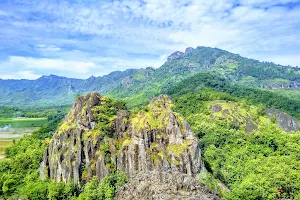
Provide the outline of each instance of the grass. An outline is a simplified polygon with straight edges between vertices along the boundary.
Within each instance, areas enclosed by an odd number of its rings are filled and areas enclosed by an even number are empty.
[[[9,147],[13,144],[12,140],[6,139],[2,140],[1,138],[0,143],[0,156],[3,155],[4,155],[5,151],[5,149]]]
[[[13,129],[14,128],[25,128],[40,127],[45,124],[47,123],[47,118],[0,118],[0,127],[3,127],[7,125],[11,125]]]
[[[47,123],[47,118],[0,118],[0,128],[10,124],[11,128],[9,129],[4,131],[4,130],[0,131],[0,158],[1,162],[7,158],[3,158],[3,157],[5,153],[5,149],[11,147],[13,144],[13,140],[18,140],[24,136],[25,135],[30,134],[36,130],[43,125]]]

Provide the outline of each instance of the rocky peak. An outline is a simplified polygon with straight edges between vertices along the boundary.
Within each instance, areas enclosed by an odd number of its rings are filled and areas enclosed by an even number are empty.
[[[43,75],[45,76],[41,76],[38,80],[53,80],[62,79],[66,77],[55,76],[57,75],[50,74],[49,76]]]
[[[158,169],[172,169],[184,174],[193,176],[202,170],[204,170],[199,143],[193,134],[189,125],[181,116],[171,110],[172,101],[168,96],[162,95],[152,100],[147,109],[138,113],[130,115],[121,102],[100,95],[96,93],[93,93],[77,98],[69,113],[64,121],[55,134],[44,154],[43,162],[41,164],[40,172],[42,178],[48,177],[57,181],[69,182],[71,179],[78,183],[87,181],[95,176],[100,179],[117,169],[126,172],[129,177],[132,177],[139,173],[143,173]]]
[[[121,85],[125,88],[129,88],[130,84],[131,86],[132,81],[132,77],[130,76],[128,76],[124,78],[121,83],[123,84]]]
[[[178,51],[177,51],[173,53],[166,59],[169,61],[179,58],[185,55],[183,54],[185,53]]]
[[[195,48],[189,47],[187,49],[186,47],[185,54],[186,55],[187,55],[191,53],[194,49]]]
[[[94,128],[96,123],[96,118],[92,110],[95,106],[99,106],[101,102],[101,96],[97,93],[93,92],[95,93],[88,94],[77,98],[65,120],[63,125],[66,123],[70,126],[77,124],[77,128],[80,128],[85,130],[89,130]]]

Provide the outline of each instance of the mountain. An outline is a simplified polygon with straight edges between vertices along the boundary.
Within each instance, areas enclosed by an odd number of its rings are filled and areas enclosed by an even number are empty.
[[[160,190],[154,189],[148,191],[140,189],[143,194],[139,199],[168,199],[172,197],[176,199],[187,198],[218,199],[216,195],[197,182],[193,177],[199,173],[206,170],[201,157],[200,145],[187,122],[178,114],[171,110],[172,101],[168,96],[162,95],[153,99],[148,106],[148,110],[130,114],[125,105],[118,101],[93,93],[77,98],[66,118],[55,134],[44,154],[40,174],[43,179],[50,178],[58,182],[74,182],[80,184],[85,183],[96,177],[101,180],[118,170],[125,172],[129,179],[129,183],[136,186],[130,186],[131,190],[139,185],[137,177],[132,182],[130,178],[137,175],[150,177],[144,185],[158,187],[164,185]],[[118,199],[136,199],[139,194],[130,197],[125,187],[118,195]],[[170,189],[175,186],[172,180],[176,180],[177,187],[175,193],[168,194]],[[177,193],[179,188],[186,193]],[[160,184],[155,182],[160,179]],[[153,172],[157,176],[152,176]]]
[[[47,150],[42,164],[41,171],[41,177],[48,176],[58,181],[68,182],[72,180],[79,183],[90,179],[96,175],[100,180],[116,169],[118,169],[126,172],[128,176],[134,176],[140,172],[152,170],[156,168],[177,168],[180,172],[188,174],[192,176],[200,172],[204,166],[201,160],[201,156],[200,147],[189,126],[179,115],[171,111],[170,106],[172,102],[168,96],[160,96],[152,100],[148,107],[148,111],[135,114],[130,116],[126,109],[125,105],[107,97],[103,97],[96,93],[92,93],[78,98],[77,99],[63,123],[57,131]],[[104,112],[107,110],[112,110],[109,112]]]
[[[128,178],[128,182],[115,191],[116,199],[182,199],[219,199],[219,195],[228,199],[246,199],[251,195],[251,199],[272,199],[277,196],[297,199],[300,176],[298,172],[300,162],[298,156],[299,150],[298,143],[300,136],[299,127],[300,121],[277,109],[270,109],[262,99],[271,97],[257,94],[260,104],[249,101],[242,96],[244,90],[234,89],[235,93],[230,93],[232,85],[225,85],[224,79],[205,73],[199,73],[168,89],[170,96],[161,95],[152,99],[148,105],[138,111],[129,111],[124,102],[94,93],[88,94],[77,98],[69,113],[54,135],[44,153],[40,169],[40,176],[44,179],[52,179],[58,182],[70,183],[74,182],[81,185],[92,183],[95,178],[101,182],[105,182],[107,178],[116,173],[124,172]],[[276,96],[274,101],[281,101],[282,96]],[[247,90],[248,86],[237,86]],[[221,88],[228,88],[224,91],[217,90]],[[216,191],[218,195],[211,191]]]
[[[148,101],[148,99],[160,94],[163,91],[175,85],[182,80],[200,72],[207,72],[218,75],[224,78],[229,82],[237,84],[275,90],[279,90],[285,95],[289,94],[285,90],[299,90],[300,72],[298,68],[287,67],[271,63],[261,62],[251,59],[245,58],[240,56],[217,48],[202,47],[198,47],[195,49],[189,48],[183,53],[176,52],[169,57],[167,62],[153,72],[150,76],[137,79],[133,77],[127,87],[120,86],[115,88],[109,92],[112,96],[125,99],[133,107],[143,104]]]
[[[201,47],[195,49],[188,47],[185,52],[175,52],[169,56],[167,60],[160,68],[132,69],[126,70],[122,72],[118,71],[101,77],[91,77],[85,80],[60,77],[52,75],[48,76],[44,76],[36,80],[0,80],[0,105],[13,106],[37,106],[42,107],[47,106],[70,105],[77,94],[83,94],[95,91],[115,97],[125,99],[130,107],[145,105],[148,100],[159,94],[164,90],[174,85],[180,81],[193,75],[199,72],[209,72],[220,76],[233,83],[274,90],[288,96],[299,97],[300,83],[300,73],[299,68],[295,68],[268,63],[242,57],[238,55],[217,48]]]
[[[126,199],[130,200],[139,199],[235,199],[239,200],[250,199],[300,199],[300,145],[299,116],[300,101],[280,94],[276,92],[231,81],[226,77],[205,71],[196,73],[179,82],[160,89],[163,93],[152,99],[148,105],[129,110],[124,101],[95,93],[77,96],[70,111],[53,135],[44,127],[30,135],[14,143],[6,152],[7,159],[0,161],[0,197],[8,199],[15,197],[30,199]],[[138,95],[131,99],[140,101]]]
[[[108,92],[112,88],[120,84],[123,79],[134,74],[140,70],[130,69],[122,72],[120,71],[113,72],[107,75],[100,77],[91,77],[85,80],[79,79],[75,79],[57,76],[53,75],[47,76],[43,76],[36,80],[0,80],[0,104],[8,106],[31,107],[43,107],[52,106],[69,105],[73,102],[74,98],[77,94],[81,94],[88,93],[94,91]]]

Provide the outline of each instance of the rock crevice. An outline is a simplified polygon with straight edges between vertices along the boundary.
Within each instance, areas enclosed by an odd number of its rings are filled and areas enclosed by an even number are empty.
[[[41,164],[40,173],[42,178],[51,178],[58,182],[65,182],[74,181],[80,183],[88,181],[95,176],[101,179],[110,173],[116,170],[123,170],[130,178],[142,172],[147,172],[161,169],[168,170],[172,169],[184,174],[193,176],[201,171],[204,167],[201,158],[201,152],[199,144],[197,140],[193,134],[189,125],[180,115],[171,110],[172,102],[168,96],[162,95],[152,100],[147,108],[143,111],[133,114],[124,109],[117,103],[112,103],[113,101],[96,93],[92,93],[78,98],[67,116],[50,142],[49,146],[45,152],[43,160]]]

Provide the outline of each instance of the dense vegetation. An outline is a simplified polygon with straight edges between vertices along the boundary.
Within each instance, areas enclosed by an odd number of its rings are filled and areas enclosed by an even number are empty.
[[[300,100],[296,99],[292,99],[282,95],[273,92],[252,87],[242,86],[235,84],[228,83],[226,80],[215,75],[210,74],[206,73],[199,73],[181,82],[175,86],[170,88],[165,92],[171,95],[178,97],[182,95],[195,92],[200,91],[204,89],[208,89],[213,90],[218,92],[222,92],[231,96],[231,98],[236,98],[246,100],[250,104],[255,104],[257,105],[262,104],[267,107],[274,107],[281,110],[286,112],[295,117],[300,118]],[[188,98],[188,103],[193,104],[196,99]],[[212,94],[202,94],[205,96],[208,96]]]
[[[260,62],[256,60],[244,58],[238,55],[216,48],[202,47],[198,47],[189,51],[178,58],[167,61],[161,67],[156,69],[149,67],[145,69],[129,69],[122,72],[118,71],[102,77],[91,77],[85,80],[60,77],[54,75],[44,76],[36,80],[0,80],[0,105],[24,107],[43,107],[67,105],[71,105],[74,98],[77,94],[84,94],[96,91],[102,94],[108,94],[114,97],[126,100],[131,108],[145,104],[153,97],[161,93],[161,91],[172,86],[181,81],[199,72],[208,72],[220,75],[233,82],[243,85],[271,88],[279,83],[286,83],[286,89],[290,89],[288,84],[292,81],[300,82],[300,72],[298,68],[287,67],[266,62]]]
[[[198,175],[199,179],[213,190],[217,187],[222,195],[229,199],[235,200],[242,199],[300,199],[300,132],[287,134],[278,127],[273,119],[266,118],[263,110],[271,106],[300,119],[300,107],[299,92],[290,90],[278,90],[274,91],[258,88],[267,85],[295,81],[300,82],[300,72],[298,68],[285,67],[271,63],[260,62],[218,49],[200,47],[181,57],[167,62],[161,67],[157,69],[150,68],[113,73],[107,76],[82,80],[51,76],[32,81],[21,80],[16,82],[0,80],[0,105],[33,105],[34,101],[37,107],[44,107],[30,109],[11,107],[0,107],[0,118],[25,117],[35,118],[46,117],[49,122],[31,135],[23,138],[6,151],[7,158],[0,160],[0,197],[24,197],[28,199],[113,199],[116,189],[127,181],[126,175],[119,171],[115,171],[100,182],[94,178],[82,187],[72,183],[58,183],[48,180],[43,181],[39,179],[39,167],[45,148],[69,106],[64,106],[58,108],[47,107],[56,103],[60,105],[70,104],[76,94],[90,92],[96,90],[125,100],[131,109],[139,109],[154,96],[164,93],[170,94],[175,102],[173,108],[177,112],[183,115],[189,122],[195,134],[200,138],[203,150],[203,156],[208,173]],[[97,114],[98,122],[98,128],[103,136],[112,137],[112,120],[116,114],[116,107],[121,109],[126,106],[121,102],[107,98],[102,105],[92,110]],[[246,131],[245,125],[249,120],[255,128],[251,131]],[[226,192],[219,183],[225,183],[232,192]],[[212,110],[215,105],[221,106],[226,112]],[[106,153],[107,145],[103,144],[103,150],[108,161],[110,155]],[[12,96],[5,97],[9,92],[7,88],[12,91]],[[31,87],[34,82],[38,87]]]
[[[108,176],[104,178],[101,182],[95,179],[93,179],[84,185],[83,187],[72,182],[66,184],[64,183],[57,183],[51,180],[41,180],[39,177],[39,169],[45,149],[49,142],[54,131],[58,128],[58,124],[61,122],[65,115],[65,113],[58,110],[55,115],[49,115],[47,124],[42,126],[39,130],[30,135],[26,136],[17,142],[15,141],[12,147],[6,149],[6,158],[0,160],[0,197],[8,198],[13,197],[20,197],[28,199],[33,199],[40,200],[47,199],[70,199],[89,200],[93,199],[110,200],[114,198],[117,188],[127,182],[127,177],[125,173],[120,171],[114,171]],[[96,107],[94,111],[99,119],[99,125],[103,134],[108,135],[111,131],[111,124],[109,123],[112,117],[116,114],[116,110],[123,108],[125,106],[123,102],[109,98],[104,98],[101,106]]]
[[[43,183],[39,183],[39,170],[38,170],[47,140],[43,139],[52,137],[51,132],[55,131],[59,122],[63,119],[64,115],[58,112],[56,115],[49,117],[47,124],[42,126],[40,129],[29,136],[25,136],[24,138],[19,141],[14,143],[12,147],[6,150],[6,158],[0,161],[0,196],[6,197],[20,194],[27,191],[22,188],[24,187],[32,187],[33,190],[35,187],[42,189]],[[39,191],[32,191],[37,193]]]
[[[223,80],[209,74],[199,74],[182,82],[175,87],[169,89],[169,93],[173,95],[175,102],[173,109],[182,114],[188,120],[193,130],[201,140],[203,147],[203,154],[206,166],[210,173],[200,175],[200,180],[209,186],[214,190],[220,181],[224,183],[231,189],[231,193],[226,193],[219,188],[221,193],[228,199],[272,199],[281,198],[300,199],[300,164],[300,149],[299,145],[300,139],[300,132],[289,134],[283,131],[270,119],[265,116],[263,111],[266,106],[273,106],[285,110],[298,117],[296,110],[298,102],[279,95],[261,90],[233,85],[227,83]],[[259,127],[250,133],[246,132],[243,125],[249,118]],[[216,112],[212,109],[214,105],[221,105],[225,111]],[[285,105],[287,101],[292,103],[289,105]]]
[[[58,112],[62,113],[66,113],[70,106],[59,106],[53,107],[33,108],[22,108],[6,106],[0,106],[0,118],[46,118],[46,117],[55,115]]]

